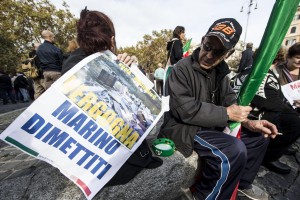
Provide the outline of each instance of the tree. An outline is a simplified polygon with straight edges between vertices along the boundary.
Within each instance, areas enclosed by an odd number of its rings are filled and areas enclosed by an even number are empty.
[[[14,45],[12,41],[8,39],[3,37],[0,34],[0,70],[4,71],[5,72],[9,72],[11,73],[15,71],[11,70],[10,66],[15,66],[15,61],[18,60],[18,56],[13,52],[16,52],[17,50]]]
[[[1,0],[0,5],[0,30],[1,46],[5,43],[5,51],[2,55],[2,50],[1,48],[0,63],[0,69],[4,69],[8,72],[12,72],[20,65],[21,61],[27,57],[28,52],[32,50],[32,43],[37,42],[41,42],[41,38],[40,35],[42,30],[46,29],[50,30],[55,34],[56,40],[56,45],[62,49],[66,49],[68,40],[73,39],[76,35],[76,31],[75,27],[76,19],[70,12],[68,5],[64,1],[63,4],[64,9],[57,10],[54,5],[47,0]]]
[[[152,35],[147,34],[143,36],[143,41],[139,41],[135,47],[134,46],[122,48],[119,49],[119,53],[121,53],[125,52],[132,55],[136,55],[139,61],[139,62],[145,69],[153,71],[157,68],[158,63],[161,63],[166,64],[167,54],[166,46],[168,41],[172,38],[172,30],[171,30],[164,29],[159,32],[157,31],[152,31]]]

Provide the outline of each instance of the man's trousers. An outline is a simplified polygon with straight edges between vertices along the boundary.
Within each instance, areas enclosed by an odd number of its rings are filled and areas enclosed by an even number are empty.
[[[254,180],[264,157],[269,141],[269,139],[265,139],[261,133],[255,133],[243,128],[242,130],[241,139],[239,139],[221,132],[212,130],[200,131],[195,137],[194,149],[199,155],[204,162],[204,166],[201,172],[200,178],[195,185],[196,192],[194,194],[197,199],[216,199],[225,200],[230,198],[237,184],[239,183],[239,188],[244,189],[249,188]]]

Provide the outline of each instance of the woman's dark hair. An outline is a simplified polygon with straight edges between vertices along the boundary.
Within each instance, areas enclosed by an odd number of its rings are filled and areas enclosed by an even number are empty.
[[[111,20],[108,16],[101,12],[97,11],[90,11],[85,8],[85,9],[81,11],[79,20],[77,23],[77,41],[81,49],[88,55],[101,51],[106,50],[110,50],[116,53],[116,49],[115,38],[113,40],[112,37],[115,37],[115,31],[114,26]]]
[[[287,57],[290,58],[291,58],[297,55],[300,55],[300,42],[298,42],[294,44],[288,49]]]
[[[180,39],[180,34],[185,32],[185,28],[182,26],[178,26],[174,29],[173,34],[173,38],[177,38]]]

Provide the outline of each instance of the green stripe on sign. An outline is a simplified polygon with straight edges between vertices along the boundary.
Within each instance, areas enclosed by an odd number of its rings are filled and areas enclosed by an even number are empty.
[[[36,156],[35,157],[39,155],[37,152],[27,147],[15,140],[10,137],[6,137],[5,140],[10,143],[13,144],[21,149],[26,152],[32,155],[32,156]]]

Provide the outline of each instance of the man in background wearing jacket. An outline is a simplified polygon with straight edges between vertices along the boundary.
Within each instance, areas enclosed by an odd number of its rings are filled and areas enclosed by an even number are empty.
[[[236,20],[231,18],[224,18],[214,22],[206,34],[202,39],[201,46],[194,51],[192,55],[179,61],[174,68],[168,78],[166,85],[167,94],[170,95],[170,111],[166,113],[159,137],[167,137],[174,141],[177,149],[186,157],[190,156],[194,149],[205,164],[201,172],[201,178],[195,183],[195,191],[193,195],[195,199],[229,199],[238,183],[240,196],[247,196],[253,199],[268,199],[268,194],[258,187],[252,184],[260,166],[269,142],[268,136],[275,137],[278,132],[275,125],[265,120],[248,120],[247,117],[252,108],[248,106],[242,106],[236,105],[235,93],[229,85],[229,81],[226,75],[230,72],[228,67],[224,60],[227,57],[233,52],[234,47],[238,41],[242,31],[242,28]],[[241,135],[241,139],[234,137],[223,132],[229,121],[241,122],[243,127]]]
[[[62,51],[54,45],[55,38],[53,33],[52,32],[48,30],[44,30],[43,32],[42,30],[42,36],[45,41],[44,42],[44,43],[39,46],[36,53],[40,61],[40,65],[43,71],[45,88],[47,90],[56,80],[60,78],[61,74],[62,67],[63,55]]]
[[[246,48],[247,49],[242,52],[242,55],[239,66],[237,73],[240,73],[241,72],[248,67],[251,67],[253,62],[253,53],[254,53],[252,49],[253,47],[253,43],[247,43]]]

